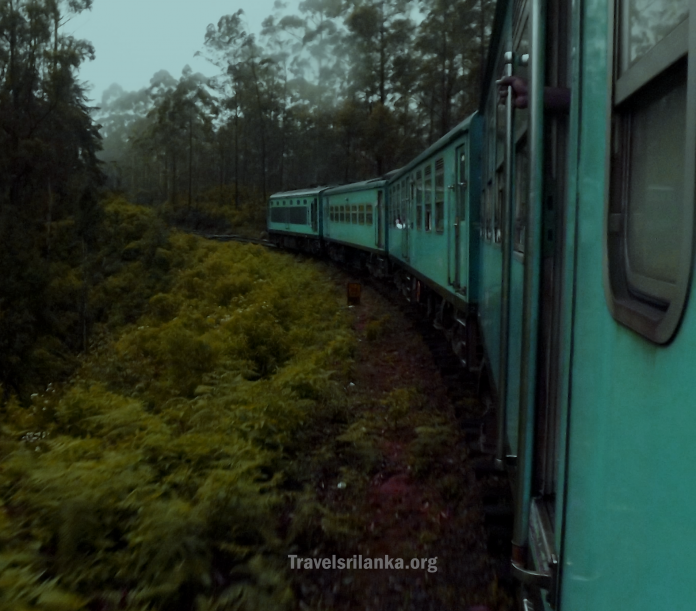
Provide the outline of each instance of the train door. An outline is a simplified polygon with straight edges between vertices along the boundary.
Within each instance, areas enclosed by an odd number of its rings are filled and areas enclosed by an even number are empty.
[[[311,224],[313,232],[317,232],[318,228],[318,213],[317,198],[313,198],[311,205]]]
[[[468,234],[464,227],[467,221],[466,214],[468,179],[466,172],[467,168],[467,152],[468,138],[465,137],[463,143],[455,150],[455,182],[453,186],[455,197],[454,242],[454,260],[455,258],[453,285],[458,292],[462,287],[462,280],[467,277],[468,269],[468,245],[466,241]]]
[[[528,580],[547,591],[547,600],[553,607],[557,607],[559,586],[559,562],[562,541],[560,529],[563,507],[563,496],[559,486],[561,423],[562,330],[563,300],[563,242],[566,206],[569,122],[566,110],[550,107],[548,97],[552,89],[558,92],[569,89],[570,35],[569,2],[565,0],[529,0],[529,22],[531,26],[529,136],[520,140],[515,155],[529,153],[529,199],[524,257],[524,310],[520,402],[521,415],[520,424],[517,493],[518,511],[516,516],[513,554],[518,576]],[[515,15],[525,20],[524,10]]]

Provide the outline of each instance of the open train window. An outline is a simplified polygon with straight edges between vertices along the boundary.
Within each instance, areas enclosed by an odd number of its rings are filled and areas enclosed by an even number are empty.
[[[485,217],[485,237],[486,241],[492,241],[493,231],[493,211],[495,200],[495,190],[491,180],[486,188],[485,199],[485,211],[484,209]]]
[[[693,243],[694,182],[696,155],[696,115],[686,110],[694,106],[696,91],[696,67],[688,65],[689,34],[688,17],[690,0],[620,0],[615,13],[614,76],[610,156],[611,168],[605,238],[608,265],[605,271],[605,284],[609,306],[614,318],[657,343],[666,343],[673,337],[682,315],[690,280]]]
[[[445,198],[444,175],[444,158],[439,158],[435,164],[435,227],[437,232],[442,233],[444,230],[444,202]]]
[[[493,242],[496,244],[500,244],[502,239],[502,219],[505,197],[505,177],[504,166],[501,166],[496,173],[496,187],[495,204],[493,212]]]
[[[415,190],[416,210],[416,229],[421,231],[422,227],[422,219],[423,197],[422,171],[419,170],[416,174]]]
[[[406,179],[401,183],[402,187],[402,198],[401,200],[402,204],[400,217],[401,219],[401,224],[402,228],[407,228],[409,223],[410,201],[409,202],[410,190],[408,182]]]
[[[432,182],[432,166],[428,165],[425,169],[424,174],[425,179],[424,182],[424,208],[425,212],[424,221],[424,227],[425,231],[432,231],[433,227],[432,202],[433,187]]]
[[[515,207],[513,231],[513,245],[514,251],[521,254],[524,253],[528,202],[528,178],[529,166],[526,142],[526,137],[523,137],[516,146],[514,172],[515,170]]]

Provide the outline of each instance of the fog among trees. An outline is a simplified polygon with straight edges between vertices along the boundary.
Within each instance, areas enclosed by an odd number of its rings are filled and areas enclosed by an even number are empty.
[[[219,71],[213,79],[192,72],[187,65],[178,79],[163,71],[154,75],[149,86],[137,92],[125,92],[115,85],[105,92],[96,117],[104,138],[103,157],[110,187],[125,191],[142,204],[168,203],[192,209],[203,199],[235,206],[253,197],[261,206],[271,192],[320,184],[336,184],[369,178],[402,166],[476,109],[482,68],[495,3],[491,0],[424,1],[402,0],[304,0],[296,10],[277,2],[275,12],[264,20],[260,35],[249,33],[242,10],[223,16],[205,32],[200,53]]]

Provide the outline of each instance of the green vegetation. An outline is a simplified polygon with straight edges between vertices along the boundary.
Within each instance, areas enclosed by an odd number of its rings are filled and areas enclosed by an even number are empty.
[[[0,609],[68,610],[85,608],[170,609],[280,609],[293,606],[294,596],[285,576],[287,539],[305,537],[302,519],[284,534],[282,524],[297,503],[308,501],[298,515],[312,514],[312,502],[286,472],[316,420],[339,417],[345,401],[334,371],[343,369],[354,348],[348,315],[337,305],[341,295],[313,264],[250,245],[212,243],[193,236],[167,232],[153,211],[113,199],[104,207],[109,229],[98,257],[101,280],[89,291],[88,306],[98,316],[92,348],[68,381],[49,383],[45,391],[33,393],[26,406],[14,396],[4,402],[0,444]],[[330,523],[341,520],[325,512],[322,519]]]

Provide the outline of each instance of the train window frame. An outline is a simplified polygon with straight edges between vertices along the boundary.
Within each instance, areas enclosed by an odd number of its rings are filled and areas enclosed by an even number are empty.
[[[604,259],[603,274],[606,302],[613,318],[656,344],[667,344],[675,337],[684,312],[691,283],[694,243],[694,212],[696,176],[696,115],[688,110],[696,104],[696,26],[689,16],[696,18],[696,0],[689,0],[687,16],[666,35],[633,62],[626,62],[627,0],[616,0],[609,25],[613,34],[609,48],[611,96],[608,103],[607,124],[608,143],[606,158],[607,173],[604,222]],[[676,209],[675,223],[680,230],[649,234],[634,228],[658,216],[657,202],[649,204],[649,192],[639,179],[632,180],[631,170],[641,159],[633,144],[649,134],[650,127],[639,117],[648,115],[685,86],[684,124],[684,170],[675,184],[682,187],[681,204]],[[649,248],[651,253],[658,253],[662,243],[666,252],[677,243],[677,252],[669,254],[672,283],[646,272],[636,273],[630,247],[635,240],[636,234],[652,238]],[[664,130],[665,123],[659,122],[658,128]],[[655,244],[655,235],[661,241]]]
[[[363,225],[365,225],[365,205],[363,204],[359,204],[358,207],[358,224]]]
[[[366,204],[365,217],[365,221],[366,225],[371,226],[373,225],[373,205],[371,204]]]
[[[433,211],[432,207],[433,191],[433,184],[432,165],[428,164],[424,169],[424,231],[429,232],[433,231]]]
[[[418,170],[415,175],[415,195],[416,221],[415,226],[418,231],[422,230],[423,222],[423,187],[422,170]]]
[[[445,200],[445,167],[444,156],[435,161],[434,194],[434,211],[435,215],[434,222],[436,233],[444,233],[445,223],[445,208],[444,204]]]
[[[408,216],[410,200],[410,190],[408,181],[406,178],[402,181],[401,204],[402,204],[401,211],[401,216],[400,216],[402,228],[407,228],[409,220]]]
[[[357,205],[355,204],[351,204],[350,207],[350,212],[351,224],[355,225],[358,224],[358,214]]]
[[[522,257],[525,251],[525,238],[527,223],[527,217],[529,193],[529,153],[527,145],[526,131],[519,139],[516,144],[515,151],[514,169],[515,175],[514,203],[515,209],[514,215],[513,238],[513,252]]]

